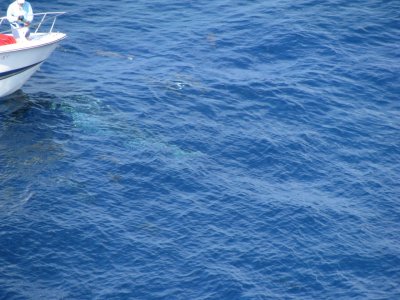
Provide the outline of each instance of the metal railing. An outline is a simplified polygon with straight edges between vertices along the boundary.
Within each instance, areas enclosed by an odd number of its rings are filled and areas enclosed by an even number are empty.
[[[57,18],[61,15],[65,14],[67,12],[45,12],[43,13],[35,13],[34,16],[33,22],[30,26],[30,27],[34,33],[38,33],[40,28],[45,24],[50,26],[50,29],[45,33],[50,33],[53,31]],[[0,28],[7,24],[7,25],[11,24],[8,21],[6,16],[0,18]],[[11,32],[11,28],[0,33],[6,33]],[[38,17],[40,18],[40,22],[35,22],[35,21]]]

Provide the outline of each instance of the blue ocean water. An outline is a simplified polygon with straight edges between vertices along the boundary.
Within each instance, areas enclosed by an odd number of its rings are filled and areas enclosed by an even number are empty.
[[[191,1],[127,1],[57,1],[31,0],[34,11],[68,11],[57,23],[57,30],[69,34],[50,58],[19,92],[0,100],[0,299],[400,299],[400,76],[400,0],[333,1],[243,1],[239,0]]]

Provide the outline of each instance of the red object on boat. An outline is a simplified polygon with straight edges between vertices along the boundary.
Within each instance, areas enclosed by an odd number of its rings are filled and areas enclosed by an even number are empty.
[[[11,36],[4,34],[0,34],[0,46],[4,45],[15,44],[16,42],[15,38]]]

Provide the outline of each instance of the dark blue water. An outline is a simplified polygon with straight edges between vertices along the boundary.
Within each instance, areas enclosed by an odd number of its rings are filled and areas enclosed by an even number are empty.
[[[113,1],[57,1],[31,0],[35,11],[69,11],[67,15],[58,20],[57,29],[69,35],[23,89],[0,101],[0,299],[400,299],[400,1],[261,1],[218,0],[214,1]]]

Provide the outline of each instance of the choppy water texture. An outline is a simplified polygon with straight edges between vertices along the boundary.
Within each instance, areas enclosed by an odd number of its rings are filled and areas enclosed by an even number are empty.
[[[0,101],[0,299],[400,299],[400,185],[400,105],[400,1],[227,1],[127,1],[57,1],[31,0],[35,11],[69,11],[59,20],[56,28],[69,36],[22,90]]]

